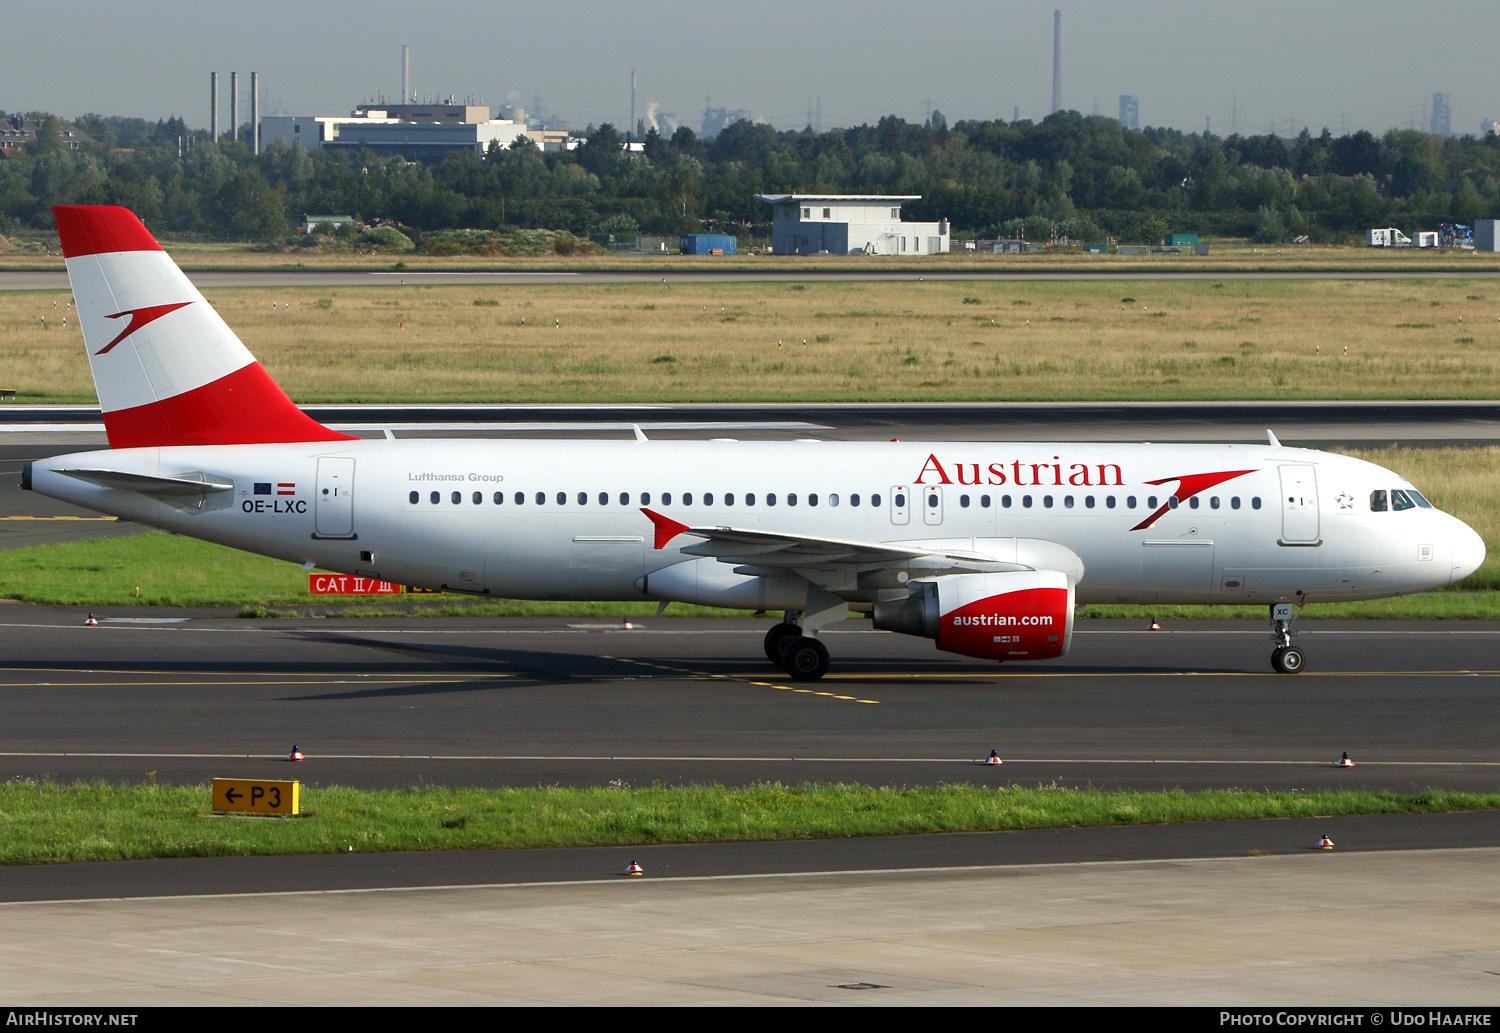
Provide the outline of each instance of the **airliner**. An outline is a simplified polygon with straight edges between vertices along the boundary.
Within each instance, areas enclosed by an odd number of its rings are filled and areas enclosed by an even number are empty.
[[[1076,607],[1087,603],[1266,605],[1271,624],[1273,670],[1287,675],[1304,669],[1305,656],[1292,640],[1294,619],[1308,603],[1372,599],[1431,591],[1475,572],[1486,555],[1481,536],[1390,470],[1349,457],[1281,445],[1269,430],[1266,445],[999,441],[868,442],[692,440],[503,440],[360,439],[321,425],[295,406],[129,209],[59,205],[54,211],[110,447],[31,462],[24,468],[22,487],[102,513],[305,566],[446,592],[522,599],[678,602],[785,614],[765,635],[765,657],[796,681],[820,679],[831,662],[820,632],[856,613],[883,630],[934,639],[938,650],[997,662],[1046,660],[1069,651]]]

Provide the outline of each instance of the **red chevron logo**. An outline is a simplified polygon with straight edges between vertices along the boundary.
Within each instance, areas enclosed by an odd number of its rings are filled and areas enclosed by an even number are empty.
[[[129,310],[105,316],[109,319],[117,319],[127,316],[131,317],[129,323],[111,342],[94,354],[101,355],[108,352],[124,339],[143,327],[169,313],[192,303],[193,302],[181,302],[145,307],[134,310]]]
[[[1144,482],[1150,485],[1158,486],[1173,481],[1178,481],[1178,489],[1171,498],[1181,503],[1199,493],[1226,481],[1256,471],[1250,470],[1194,474],[1172,477]],[[1149,528],[1152,524],[1172,507],[1170,499],[1147,518],[1130,530],[1135,531]]]

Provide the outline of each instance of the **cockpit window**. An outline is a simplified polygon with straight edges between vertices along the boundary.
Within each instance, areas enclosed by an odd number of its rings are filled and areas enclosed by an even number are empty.
[[[1422,494],[1415,489],[1406,489],[1406,494],[1410,496],[1412,500],[1416,502],[1419,507],[1426,508],[1435,508]]]
[[[1405,491],[1401,490],[1391,490],[1392,507],[1394,511],[1402,511],[1414,508],[1417,504],[1410,499]]]
[[[1370,509],[1374,512],[1383,512],[1388,510],[1387,491],[1382,489],[1376,489],[1371,492],[1370,499]]]

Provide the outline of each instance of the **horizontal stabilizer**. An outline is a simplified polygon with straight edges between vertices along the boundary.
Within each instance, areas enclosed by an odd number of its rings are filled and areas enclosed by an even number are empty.
[[[155,495],[168,495],[181,496],[204,495],[233,490],[234,483],[208,479],[204,474],[198,479],[183,477],[168,477],[99,469],[63,469],[56,472],[106,487]]]

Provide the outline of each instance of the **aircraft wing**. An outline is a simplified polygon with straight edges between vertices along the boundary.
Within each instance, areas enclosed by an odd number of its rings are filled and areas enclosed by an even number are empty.
[[[736,572],[748,574],[795,572],[816,583],[844,580],[826,575],[834,569],[865,571],[896,567],[921,572],[919,576],[966,572],[989,572],[1031,570],[1026,564],[1001,561],[982,553],[941,550],[890,543],[868,542],[718,526],[692,527],[645,508],[641,510],[655,524],[655,548],[661,549],[680,534],[702,538],[703,542],[681,549],[684,554],[716,558],[722,563],[737,564]],[[820,569],[826,576],[813,575]]]

